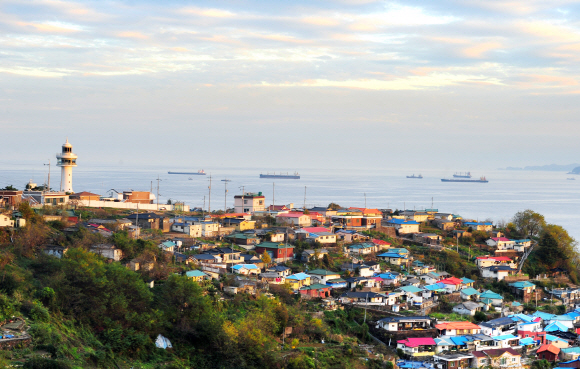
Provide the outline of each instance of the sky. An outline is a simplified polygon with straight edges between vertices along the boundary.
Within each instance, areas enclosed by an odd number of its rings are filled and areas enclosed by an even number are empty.
[[[161,165],[173,161],[187,169],[245,166],[290,170],[304,168],[422,168],[442,166],[469,169],[579,162],[580,24],[579,2],[562,0],[382,1],[364,0],[310,1],[116,1],[0,0],[0,124],[3,134],[0,163],[4,166],[45,162],[54,157],[67,136],[79,157],[79,165]]]

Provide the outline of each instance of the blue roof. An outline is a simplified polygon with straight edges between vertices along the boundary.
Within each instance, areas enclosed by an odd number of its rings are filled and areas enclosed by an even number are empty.
[[[452,342],[456,345],[466,345],[466,342],[468,342],[468,340],[466,337],[462,336],[451,336],[450,338]]]
[[[236,270],[239,270],[243,268],[250,269],[259,269],[256,265],[252,264],[238,264],[232,267],[232,268]]]
[[[539,317],[544,320],[549,320],[556,316],[556,315],[539,311],[537,311],[532,314],[535,317]]]
[[[569,312],[563,315],[569,316],[574,319],[578,318],[579,316],[580,318],[580,313],[573,311],[571,312]]]
[[[299,273],[298,273],[291,275],[285,278],[287,279],[304,280],[310,277],[310,275],[301,272]]]
[[[484,299],[502,299],[504,298],[500,295],[490,290],[487,290],[480,295],[480,298]]]
[[[436,284],[428,285],[424,286],[424,288],[430,291],[440,290],[441,289],[445,289],[445,285],[442,283],[434,283]]]
[[[566,314],[564,315],[558,315],[554,316],[551,320],[564,321],[571,321],[575,320],[575,318]]]
[[[381,273],[383,274],[378,274],[377,276],[383,279],[394,279],[398,278],[394,275],[390,273]]]
[[[423,290],[417,287],[413,286],[405,286],[398,288],[405,292],[415,293],[422,292]]]
[[[562,348],[561,351],[565,353],[569,353],[580,354],[580,347],[569,347],[567,348]]]
[[[394,253],[389,252],[385,253],[378,255],[380,257],[399,258],[406,258],[406,255],[402,255],[398,253]]]
[[[390,219],[392,220],[388,220],[387,223],[396,224],[419,224],[421,223],[412,220],[398,219]]]
[[[166,241],[160,244],[162,245],[159,245],[165,248],[169,248],[177,246],[176,245],[176,244],[170,241]]]
[[[474,283],[475,281],[465,277],[464,277],[462,278],[461,279],[464,284]]]
[[[515,314],[510,316],[514,321],[518,321],[518,320],[526,323],[526,324],[534,322],[533,321],[533,317],[531,317],[525,314]]]
[[[410,252],[405,248],[391,248],[390,247],[389,252],[393,252],[401,254],[407,254]]]
[[[564,339],[553,335],[548,334],[547,333],[545,337],[546,341],[558,341],[568,342]]]
[[[492,225],[492,223],[490,222],[464,222],[464,225]]]
[[[517,282],[511,283],[509,285],[516,288],[521,289],[529,287],[535,287],[535,284],[532,283],[528,281],[521,281]]]
[[[556,332],[554,331],[568,332],[568,328],[561,323],[557,321],[552,323],[551,323],[545,327],[544,331],[547,332]]]
[[[508,335],[503,335],[491,337],[495,340],[505,340],[518,339],[520,338],[511,334],[506,334]]]
[[[524,338],[520,339],[520,345],[527,345],[536,344],[536,342],[533,338],[529,337]]]

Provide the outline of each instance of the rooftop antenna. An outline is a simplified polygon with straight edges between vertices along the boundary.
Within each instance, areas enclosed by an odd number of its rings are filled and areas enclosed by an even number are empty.
[[[227,192],[228,194],[227,185],[228,179],[225,179],[221,181],[224,181],[225,188],[224,201],[224,213],[228,212],[227,211]]]
[[[367,207],[367,205],[366,192],[364,193],[365,203],[365,210]]]
[[[158,174],[157,183],[157,211],[159,211],[159,182],[161,181]]]
[[[209,180],[209,184],[208,188],[209,190],[208,207],[208,212],[211,216],[211,181],[212,177],[210,172]]]

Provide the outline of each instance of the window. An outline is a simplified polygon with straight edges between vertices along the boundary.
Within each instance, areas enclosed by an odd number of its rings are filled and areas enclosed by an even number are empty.
[[[244,200],[244,204],[247,204],[248,200]]]

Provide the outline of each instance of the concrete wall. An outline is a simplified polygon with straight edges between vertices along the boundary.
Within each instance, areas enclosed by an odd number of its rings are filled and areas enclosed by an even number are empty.
[[[137,205],[140,210],[158,210],[157,204],[142,204],[123,202],[101,201],[95,201],[81,200],[77,202],[80,206],[91,207],[117,208],[122,209],[137,209]],[[165,210],[173,210],[174,205],[159,204],[159,209],[165,208]],[[190,211],[189,206],[185,205],[183,211]]]

